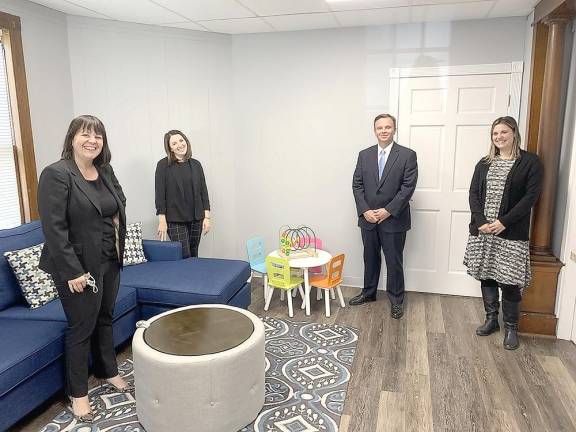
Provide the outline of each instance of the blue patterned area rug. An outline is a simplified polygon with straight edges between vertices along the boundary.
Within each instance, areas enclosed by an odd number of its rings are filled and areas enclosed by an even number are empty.
[[[293,321],[264,317],[266,362],[265,387],[265,405],[255,421],[240,432],[337,432],[345,401],[351,366],[354,358],[358,336],[356,329],[336,324],[323,324]],[[39,432],[59,432],[63,431],[86,432],[146,432],[138,422],[134,397],[130,394],[110,393],[100,386],[88,391],[96,422],[91,425],[77,423],[68,410],[62,412]],[[129,381],[133,380],[132,362],[128,360],[119,366],[121,375]]]

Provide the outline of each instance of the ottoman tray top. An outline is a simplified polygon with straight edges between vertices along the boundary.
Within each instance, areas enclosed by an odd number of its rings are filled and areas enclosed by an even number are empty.
[[[154,320],[144,332],[144,340],[152,349],[168,354],[186,356],[196,356],[213,354],[231,349],[238,346],[247,340],[252,334],[254,330],[254,325],[248,317],[237,311],[220,308],[194,308],[174,312]]]

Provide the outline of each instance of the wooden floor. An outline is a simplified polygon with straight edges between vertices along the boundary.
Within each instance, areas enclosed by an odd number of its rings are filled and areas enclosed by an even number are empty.
[[[360,306],[342,308],[333,300],[331,318],[324,317],[324,302],[312,301],[312,315],[308,317],[296,307],[294,320],[337,323],[352,326],[361,330],[345,407],[340,426],[340,432],[426,431],[488,432],[519,431],[545,432],[576,431],[576,346],[571,342],[545,338],[521,337],[521,347],[516,351],[505,351],[502,346],[503,331],[487,337],[477,337],[473,331],[483,320],[481,299],[413,293],[408,293],[404,317],[398,321],[390,318],[390,307],[384,293],[379,293],[378,301]],[[37,431],[62,409],[61,395],[42,407],[12,431]],[[254,279],[251,310],[256,314],[287,318],[287,307],[276,294],[268,312],[263,311],[262,287],[260,279]],[[343,288],[346,299],[358,294],[358,289]],[[131,355],[129,344],[119,355],[119,362]]]

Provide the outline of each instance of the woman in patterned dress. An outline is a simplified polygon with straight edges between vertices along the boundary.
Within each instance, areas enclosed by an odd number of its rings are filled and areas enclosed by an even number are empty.
[[[520,149],[521,139],[516,121],[512,117],[506,116],[495,120],[491,128],[491,144],[489,154],[481,159],[476,165],[469,192],[469,201],[471,213],[468,242],[465,253],[464,262],[468,269],[468,274],[481,282],[481,288],[486,317],[485,323],[476,329],[476,335],[487,336],[499,330],[498,316],[499,308],[499,286],[502,291],[502,308],[505,331],[503,344],[505,349],[513,350],[518,348],[519,344],[517,333],[519,310],[523,289],[529,286],[531,278],[529,243],[530,215],[541,189],[543,166],[538,156]]]

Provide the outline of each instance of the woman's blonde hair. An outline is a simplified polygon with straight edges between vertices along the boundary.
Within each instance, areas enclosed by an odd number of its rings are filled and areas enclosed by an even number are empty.
[[[498,156],[500,152],[498,148],[494,145],[493,136],[493,131],[497,125],[503,124],[509,127],[513,132],[513,136],[512,159],[515,159],[519,157],[520,153],[521,138],[516,120],[512,117],[508,116],[504,116],[496,119],[493,123],[491,127],[490,133],[490,137],[491,143],[489,153],[484,157],[485,163],[490,163]]]

